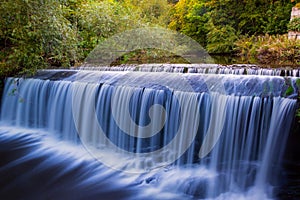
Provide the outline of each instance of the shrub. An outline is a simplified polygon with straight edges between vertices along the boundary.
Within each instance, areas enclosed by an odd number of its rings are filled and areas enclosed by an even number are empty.
[[[291,31],[300,31],[300,18],[295,18],[289,22],[288,26],[288,30]]]
[[[243,37],[236,42],[236,50],[239,55],[246,56],[249,58],[256,58],[259,62],[264,63],[272,63],[276,62],[279,64],[284,62],[288,62],[292,64],[300,64],[300,40],[290,40],[287,35],[267,35],[269,34],[262,36]]]

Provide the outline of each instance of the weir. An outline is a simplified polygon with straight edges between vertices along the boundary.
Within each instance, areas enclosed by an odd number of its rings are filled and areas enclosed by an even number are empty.
[[[75,69],[84,70],[107,71],[133,71],[156,72],[164,72],[187,73],[213,74],[224,74],[247,75],[258,75],[263,76],[261,75],[272,76],[285,76],[300,77],[300,72],[299,68],[287,67],[279,67],[273,68],[267,65],[264,69],[260,66],[248,64],[244,64],[226,65],[226,66],[218,64],[131,64],[127,64],[115,66],[97,66],[90,64],[85,65],[77,68],[72,68]]]
[[[281,168],[281,158],[283,154],[291,125],[295,114],[298,90],[295,77],[286,78],[274,76],[214,75],[192,73],[142,72],[109,72],[103,71],[52,70],[48,71],[40,71],[35,77],[26,79],[18,78],[10,78],[6,80],[1,109],[1,143],[13,148],[16,143],[27,146],[39,144],[37,149],[29,149],[32,157],[44,156],[40,149],[47,149],[47,153],[54,158],[51,163],[65,161],[59,150],[72,152],[67,157],[75,166],[82,157],[76,155],[77,149],[88,152],[93,159],[89,158],[84,167],[91,170],[88,166],[99,164],[101,169],[82,177],[79,173],[73,172],[73,179],[66,175],[70,185],[82,184],[81,190],[92,185],[89,179],[103,181],[106,174],[113,174],[107,185],[93,187],[92,198],[99,199],[107,197],[106,188],[111,194],[121,192],[112,199],[190,199],[194,198],[207,199],[264,199],[273,198],[273,188],[280,183],[278,173]],[[1,173],[8,172],[16,165],[20,165],[27,160],[20,157],[18,160],[7,163]],[[54,177],[50,180],[55,183],[64,177],[64,172],[59,169],[55,179],[55,169],[50,168]],[[0,192],[8,195],[19,185],[15,182]],[[37,170],[46,173],[47,163],[35,166]],[[48,137],[58,141],[59,145],[49,145]],[[55,193],[56,185],[51,184],[51,194]],[[61,186],[57,191],[64,191],[62,188],[67,186]],[[289,88],[292,92],[286,93]]]

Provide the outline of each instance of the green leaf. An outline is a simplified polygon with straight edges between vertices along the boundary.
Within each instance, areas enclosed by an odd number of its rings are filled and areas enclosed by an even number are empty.
[[[300,91],[300,79],[299,77],[296,81],[296,85]]]
[[[289,86],[285,92],[285,96],[289,96],[289,95],[293,94],[294,90],[292,86]]]

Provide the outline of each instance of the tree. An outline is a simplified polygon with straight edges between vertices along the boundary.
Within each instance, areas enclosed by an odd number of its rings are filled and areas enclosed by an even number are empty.
[[[0,33],[1,49],[1,54],[0,58],[2,61],[2,70],[10,71],[6,67],[21,70],[36,69],[52,65],[63,66],[69,66],[76,61],[77,50],[76,41],[76,34],[72,28],[70,23],[64,16],[59,2],[52,0],[37,1],[33,0],[7,0],[0,4],[0,23],[1,29]]]
[[[247,36],[266,34],[282,34],[287,32],[287,26],[289,22],[291,8],[295,4],[290,2],[281,0],[275,0],[271,1],[265,0],[221,0],[180,0],[174,7],[170,16],[171,20],[169,27],[175,30],[179,31],[192,37],[208,49],[208,51],[214,53],[230,53],[234,51],[234,42],[242,35],[249,35]]]

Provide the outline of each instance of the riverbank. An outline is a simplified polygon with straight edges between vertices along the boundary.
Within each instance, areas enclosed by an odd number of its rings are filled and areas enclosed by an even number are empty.
[[[272,43],[267,43],[260,47],[255,38],[248,38],[242,40],[238,42],[235,53],[209,54],[212,59],[212,63],[223,65],[244,65],[242,64],[251,65],[256,65],[262,68],[289,68],[296,69],[300,68],[300,41],[295,44],[285,48],[279,46],[276,48],[271,47]],[[113,62],[110,66],[116,66],[126,64],[149,64],[153,63],[172,64],[188,64],[188,61],[181,57],[168,52],[162,50],[152,49],[144,49],[127,53],[123,55]],[[247,40],[252,40],[251,44]]]
[[[262,36],[258,36],[244,37],[240,39],[235,43],[236,47],[235,50],[237,55],[246,59],[250,61],[259,63],[260,64],[286,65],[299,67],[300,61],[300,40],[294,39],[289,39],[287,34],[281,35],[267,35]]]

